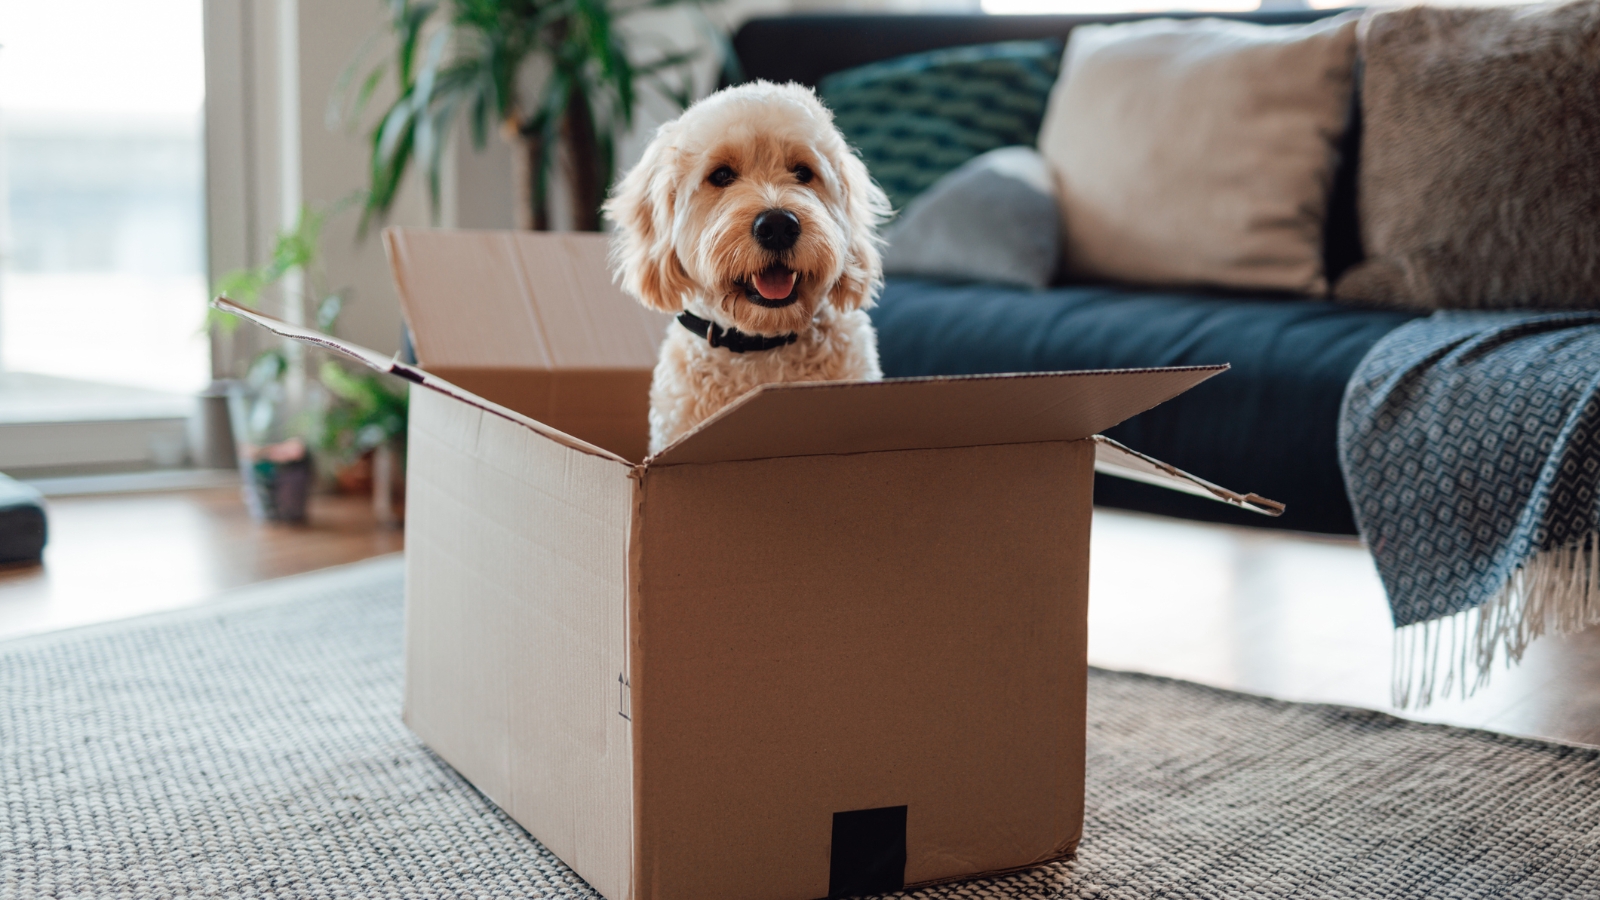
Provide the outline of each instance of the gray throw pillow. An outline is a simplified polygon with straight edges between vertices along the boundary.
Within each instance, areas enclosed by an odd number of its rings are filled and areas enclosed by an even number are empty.
[[[889,246],[883,258],[886,274],[996,283],[1038,288],[1048,287],[1056,271],[1060,244],[1059,215],[1050,167],[1046,160],[1030,147],[1012,146],[986,152],[942,177],[907,207],[886,235]]]
[[[1370,12],[1363,26],[1363,116],[1358,205],[1367,260],[1346,273],[1334,288],[1339,299],[1425,310],[1443,308],[1600,308],[1600,67],[1600,2],[1584,0],[1569,4],[1471,8],[1423,6]]]

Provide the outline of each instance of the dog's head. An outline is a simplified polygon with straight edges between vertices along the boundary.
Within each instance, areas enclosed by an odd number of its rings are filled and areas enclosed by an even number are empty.
[[[775,334],[802,329],[825,301],[845,311],[870,305],[883,280],[877,226],[889,213],[888,200],[832,123],[832,115],[807,87],[757,82],[723,90],[693,105],[679,119],[662,126],[637,165],[618,183],[605,210],[616,226],[612,257],[621,286],[648,306],[672,313],[683,309],[686,301],[697,300],[719,319],[747,333]]]

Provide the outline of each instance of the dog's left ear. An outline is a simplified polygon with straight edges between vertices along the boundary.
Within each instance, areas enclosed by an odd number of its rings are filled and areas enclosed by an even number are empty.
[[[845,217],[849,232],[844,270],[829,300],[837,308],[846,311],[871,307],[883,283],[881,248],[883,243],[877,228],[892,214],[892,208],[884,192],[871,177],[863,161],[841,140],[835,163],[841,179]]]

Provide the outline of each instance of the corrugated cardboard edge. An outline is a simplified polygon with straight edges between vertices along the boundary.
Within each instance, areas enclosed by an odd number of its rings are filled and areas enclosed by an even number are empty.
[[[911,884],[1047,862],[1061,857],[1081,832],[1084,603],[1087,589],[1094,444],[1078,440],[803,457],[668,467],[645,474],[644,601],[648,607],[632,664],[642,680],[635,683],[636,777],[656,786],[639,796],[640,900],[665,896],[755,896],[761,891],[683,890],[683,872],[664,877],[661,861],[685,858],[678,853],[650,851],[687,830],[682,786],[695,780],[722,783],[713,771],[663,787],[698,749],[674,736],[708,734],[701,728],[734,711],[752,721],[783,723],[783,741],[768,742],[799,760],[835,755],[834,764],[816,764],[816,770],[876,766],[871,778],[799,782],[782,786],[795,797],[810,799],[849,784],[825,802],[774,804],[774,808],[805,809],[801,841],[771,855],[807,859],[805,873],[792,881],[793,897],[823,897],[828,889],[831,819],[837,812],[908,805],[917,816],[919,794],[879,785],[901,770],[938,771],[941,777],[916,779],[930,793],[941,793],[940,784],[966,785],[940,806],[940,840],[918,843],[916,822],[908,827],[908,867],[904,881]],[[984,593],[923,580],[915,590],[895,590],[937,568],[926,564],[927,533],[949,533],[951,548],[971,548],[975,520],[997,548],[1029,545],[1015,559],[988,552],[941,553],[943,565],[970,573],[959,581],[967,589],[1002,586],[1034,598],[983,620],[1013,623],[985,631],[989,638],[1018,631],[1050,673],[1048,692],[1034,679],[1017,680],[1011,663],[994,663],[980,679],[1009,698],[1014,735],[1048,733],[1062,740],[1021,741],[1009,752],[979,734],[955,754],[909,750],[898,764],[899,750],[927,728],[974,734],[933,709],[981,709],[960,691],[884,692],[885,703],[835,716],[838,707],[814,698],[863,691],[860,684],[806,676],[802,681],[826,688],[788,705],[761,690],[767,660],[803,659],[805,672],[853,671],[852,660],[868,661],[861,671],[876,671],[880,660],[915,652],[892,666],[897,672],[927,663],[926,647],[987,648],[969,626],[919,631],[926,619],[911,611],[937,606],[944,621],[960,625],[978,605],[956,600],[927,601],[929,590],[947,597],[978,598]],[[747,585],[834,584],[841,573],[848,586],[832,593],[863,598],[837,604],[845,613],[764,616],[767,609],[806,609],[792,588],[782,602],[749,603]],[[967,806],[1000,822],[1015,822],[1012,804],[994,804],[962,778],[1004,785],[1033,801],[1027,827],[990,827],[967,844],[954,813]],[[798,520],[808,523],[794,533],[819,536],[801,552],[771,550],[736,566],[737,555],[709,549],[737,546],[734,534],[749,534],[757,547],[795,546],[766,541]],[[778,790],[747,777],[739,801],[695,810],[693,822],[739,817]],[[711,632],[696,620],[717,603],[710,620],[767,623],[741,640],[722,636],[685,654],[678,640]],[[798,739],[787,723],[799,717],[824,726],[843,721],[833,739],[871,727],[878,735],[873,744],[837,744],[809,726]],[[865,640],[816,640],[826,627],[845,618],[868,623]],[[706,695],[708,681],[717,681],[719,701],[685,716],[685,694]],[[807,637],[751,653],[749,636],[776,633]],[[975,759],[1019,759],[1026,764],[1027,776],[971,763]],[[911,541],[901,529],[881,530],[887,517],[926,527]],[[745,528],[744,519],[770,523],[772,510],[790,511],[775,530]],[[962,501],[956,508],[987,513],[990,518],[940,515],[950,497]],[[876,550],[860,534],[895,533],[900,539]],[[962,669],[942,664],[953,681],[972,682]],[[668,763],[660,753],[663,741],[676,743]],[[709,840],[695,846],[738,856]],[[882,721],[897,721],[893,736],[876,727]],[[896,639],[909,629],[921,635],[909,644]],[[715,522],[725,527],[698,534],[691,529]],[[663,677],[663,654],[679,662]],[[808,572],[827,571],[824,581],[805,581]],[[894,614],[854,615],[862,609],[892,610]],[[745,759],[769,756],[751,744]],[[765,567],[781,552],[783,569]],[[675,694],[678,700],[669,708],[661,698]],[[872,486],[893,484],[875,496]],[[736,781],[747,768],[728,771]],[[675,636],[663,643],[663,627]],[[1041,616],[1018,614],[1031,607]],[[916,499],[937,496],[936,505]],[[740,509],[742,516],[715,514]],[[990,564],[967,565],[972,557]]]
[[[630,870],[628,878],[628,900],[648,897],[648,889],[641,881],[641,868],[639,864],[639,849],[642,840],[638,810],[638,799],[645,789],[640,774],[641,749],[635,711],[639,706],[634,695],[634,684],[644,684],[638,676],[642,663],[638,645],[642,629],[636,626],[641,616],[641,586],[645,492],[644,467],[636,466],[629,472],[633,485],[633,508],[626,551],[627,610],[624,625],[624,642],[626,683],[619,689],[627,704],[626,713],[632,736],[632,833],[630,837]]]
[[[1251,493],[1241,494],[1219,486],[1153,458],[1140,453],[1102,435],[1096,435],[1091,438],[1097,443],[1095,469],[1099,473],[1153,485],[1211,499],[1264,515],[1275,517],[1282,515],[1286,505]]]
[[[369,349],[243,306],[225,296],[212,300],[212,308],[246,319],[280,336],[338,353],[380,372],[390,374],[447,396],[522,426],[564,446],[592,455],[610,459],[632,468],[634,463],[612,452],[574,437],[512,410],[494,403],[416,367]]]
[[[1209,378],[1227,371],[1232,367],[1228,364],[1209,365],[1012,373],[930,376],[882,379],[896,384],[1018,380],[1156,372],[1210,372]],[[737,398],[659,451],[643,461],[644,466],[671,464],[659,461],[668,453],[755,400],[761,394],[778,391],[819,391],[848,389],[861,386],[861,381],[810,381],[806,382],[778,382],[759,385]],[[1138,414],[1160,405],[1160,401],[1133,413]]]

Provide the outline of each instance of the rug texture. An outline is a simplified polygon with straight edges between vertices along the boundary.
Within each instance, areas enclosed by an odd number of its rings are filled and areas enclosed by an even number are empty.
[[[594,897],[585,884],[418,743],[401,723],[401,572],[392,559],[283,582],[200,609],[0,645],[0,898],[351,897]],[[1372,712],[1283,703],[1157,678],[1093,670],[1089,682],[1087,832],[1077,860],[999,879],[939,887],[914,896],[945,898],[1448,898],[1600,896],[1600,752],[1400,720]]]

